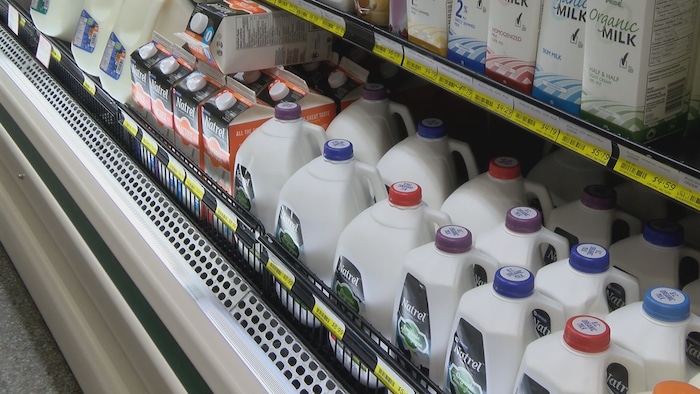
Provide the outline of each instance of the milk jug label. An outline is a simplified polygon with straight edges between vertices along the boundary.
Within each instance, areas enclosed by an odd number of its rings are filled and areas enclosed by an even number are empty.
[[[303,247],[302,230],[300,220],[291,208],[284,205],[282,205],[279,212],[277,230],[276,232],[277,238],[282,244],[294,257],[299,258]]]
[[[686,340],[686,355],[689,361],[695,366],[700,367],[700,332],[692,331],[687,335]]]
[[[235,170],[235,199],[242,207],[248,211],[251,211],[255,197],[252,180],[252,176],[245,166],[237,163]]]
[[[541,309],[534,309],[532,312],[533,322],[535,331],[538,337],[542,337],[551,333],[551,319],[548,313]]]
[[[620,284],[616,283],[611,283],[606,286],[606,296],[608,305],[609,313],[617,309],[618,309],[626,304],[626,293],[624,288]]]
[[[629,374],[626,368],[622,365],[618,363],[611,363],[606,369],[606,383],[610,393],[613,394],[629,394]]]
[[[43,14],[46,14],[48,11],[50,3],[50,0],[32,0],[31,3],[31,9]]]
[[[473,273],[474,283],[475,287],[477,287],[488,283],[488,278],[486,270],[480,265],[476,264],[474,264],[473,269]]]
[[[126,51],[122,44],[114,33],[111,33],[106,45],[100,64],[100,69],[109,76],[118,81],[122,72],[126,56]]]
[[[361,313],[364,300],[364,294],[361,274],[357,268],[344,256],[340,256],[338,262],[334,278],[333,289],[336,294],[352,309],[356,312]]]
[[[73,45],[89,53],[94,51],[99,30],[99,26],[95,19],[91,17],[87,11],[83,10],[79,19],[73,41]]]
[[[396,337],[398,338],[398,347],[406,354],[413,364],[418,366],[427,373],[430,360],[430,348],[431,342],[430,323],[430,319],[426,286],[409,273],[406,276],[404,283],[397,315]]]
[[[447,381],[447,387],[450,393],[465,394],[478,393],[487,394],[486,373],[485,356],[483,338],[482,333],[465,320],[461,318],[454,334],[448,362]]]
[[[516,388],[515,394],[549,394],[549,391],[529,376],[527,374],[523,374],[522,378],[519,385]]]

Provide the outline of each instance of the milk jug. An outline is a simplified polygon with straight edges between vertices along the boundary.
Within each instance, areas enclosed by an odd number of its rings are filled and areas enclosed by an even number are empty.
[[[616,193],[612,187],[604,185],[589,185],[584,188],[579,200],[569,202],[554,209],[549,218],[545,217],[545,224],[547,228],[568,238],[571,245],[584,242],[597,244],[607,248],[615,241],[633,234],[637,234],[641,231],[642,223],[639,219],[621,210],[616,208]],[[627,226],[614,233],[614,226],[618,224],[617,220]]]
[[[603,317],[610,312],[630,303],[639,300],[639,285],[634,277],[610,265],[610,253],[602,246],[590,243],[583,243],[574,246],[570,252],[569,258],[551,264],[540,269],[535,277],[535,286],[538,291],[563,303],[567,317],[580,314],[586,314]]]
[[[635,181],[626,180],[614,187],[617,198],[616,206],[623,211],[628,213],[644,222],[653,219],[660,218],[664,218],[668,216],[669,200],[667,197],[646,186]]]
[[[630,304],[611,313],[605,319],[612,331],[612,341],[622,347],[639,355],[645,364],[646,370],[646,388],[651,389],[658,383],[664,380],[678,380],[687,381],[700,371],[700,317],[690,313],[690,302],[686,295],[678,289],[667,287],[653,287],[647,291],[642,301]]]
[[[128,55],[151,39],[155,30],[171,42],[175,41],[175,33],[184,30],[194,6],[190,0],[124,0],[111,32],[101,32],[108,36],[99,64],[100,69],[98,74],[102,86],[112,98],[121,103],[131,102],[131,69],[128,65]]]
[[[606,322],[596,317],[584,315],[575,315],[568,320],[564,329],[538,339],[527,346],[519,370],[514,394],[549,393],[588,394],[621,394],[634,393],[645,390],[645,369],[641,359],[635,354],[611,342],[610,337],[612,331]]]
[[[483,265],[475,264],[473,270],[474,284],[477,286],[492,282],[497,269],[502,266],[521,266],[536,274],[540,268],[559,259],[566,259],[569,255],[569,247],[567,239],[543,227],[540,211],[526,206],[513,207],[507,211],[505,221],[479,235],[476,241],[477,248],[492,257],[498,265]],[[548,245],[552,246],[554,254],[544,255]]]
[[[565,321],[564,312],[561,304],[533,290],[534,275],[525,268],[514,266],[503,266],[497,271],[492,283],[468,291],[461,297],[452,325],[451,336],[448,340],[449,352],[446,357],[444,381],[449,392],[468,393],[513,393],[520,361],[527,345],[538,338],[563,329]]]
[[[84,4],[84,0],[31,0],[30,10],[30,14],[33,23],[39,31],[48,36],[53,37],[70,42],[73,38],[77,24],[81,16],[81,12]]]
[[[445,126],[442,120],[434,118],[428,118],[421,121],[416,135],[405,138],[386,152],[376,165],[386,185],[402,180],[408,180],[418,183],[423,188],[423,199],[430,207],[439,208],[445,200],[457,187],[460,183],[455,162],[453,158],[453,153],[459,153],[466,167],[468,178],[473,180],[478,174],[478,169],[470,146],[465,142],[447,137]]]
[[[124,0],[84,0],[84,5],[75,29],[71,45],[72,54],[75,61],[79,68],[88,74],[95,76],[99,75],[99,67],[101,58],[110,33],[113,28]]]
[[[254,131],[245,139],[236,154],[234,167],[235,199],[260,220],[267,231],[274,231],[277,205],[281,188],[294,172],[321,154],[326,138],[323,128],[305,121],[301,116],[301,107],[295,103],[280,103],[275,108],[275,115]]]
[[[439,382],[443,377],[444,362],[449,341],[449,323],[453,320],[459,300],[466,291],[472,288],[470,273],[472,264],[491,264],[492,258],[472,247],[472,234],[463,226],[449,225],[438,228],[435,237],[435,241],[415,248],[406,255],[400,277],[402,281],[395,298],[392,316],[395,332],[392,341],[408,358],[435,382]]]
[[[404,131],[397,119],[401,119],[408,135],[416,135],[416,127],[408,108],[404,105],[388,100],[386,88],[381,84],[369,83],[364,86],[361,98],[351,104],[334,118],[326,130],[328,137],[346,139],[353,143],[355,158],[360,161],[372,165],[376,165],[384,154],[394,145],[404,138]]]
[[[679,289],[689,282],[697,278],[698,266],[700,259],[700,251],[684,245],[683,228],[677,222],[665,219],[655,219],[647,222],[642,233],[619,241],[610,246],[611,264],[635,276],[639,280],[640,296],[641,298],[649,288],[656,286],[665,286]],[[687,272],[691,273],[695,276],[683,275]]]
[[[488,172],[476,176],[460,186],[450,194],[443,204],[441,210],[449,214],[455,223],[469,228],[478,239],[480,234],[494,227],[502,222],[505,213],[513,207],[527,205],[530,199],[535,198],[539,200],[545,220],[547,219],[552,208],[551,198],[546,188],[540,184],[524,179],[521,174],[519,161],[515,158],[502,156],[492,159],[489,164]]]

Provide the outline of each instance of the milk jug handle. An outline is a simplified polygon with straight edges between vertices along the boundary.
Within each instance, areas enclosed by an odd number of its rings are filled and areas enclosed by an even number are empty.
[[[550,194],[548,189],[542,184],[525,179],[524,182],[525,191],[530,194],[536,196],[539,201],[542,212],[545,222],[549,219],[551,212],[553,209],[553,202]]]
[[[643,224],[642,220],[626,212],[619,209],[615,209],[613,213],[613,217],[615,220],[619,220],[623,221],[628,224],[629,228],[629,234],[631,235],[638,234],[642,232]]]
[[[380,201],[387,198],[388,196],[386,187],[382,180],[381,175],[377,169],[373,166],[367,164],[357,160],[354,160],[355,167],[359,175],[364,177],[368,180],[373,192],[376,201]]]
[[[392,114],[396,114],[400,116],[403,120],[408,136],[416,135],[416,126],[411,114],[407,106],[394,102],[389,102],[389,110]]]
[[[680,258],[687,257],[694,259],[699,265],[700,263],[700,251],[697,250],[689,246],[685,245],[683,245],[680,249]]]
[[[473,179],[480,174],[471,148],[469,144],[465,142],[451,138],[447,140],[450,151],[456,152],[460,154],[463,159],[467,171],[468,179]]]
[[[304,122],[302,129],[311,144],[315,143],[321,153],[323,152],[325,141],[326,143],[327,137],[325,131],[322,127],[304,120]]]
[[[625,291],[625,304],[631,304],[629,303],[640,301],[640,292],[639,283],[637,279],[631,275],[615,267],[610,267],[609,270],[606,285],[613,283],[619,284]]]
[[[546,312],[549,317],[551,332],[562,330],[565,328],[567,317],[563,305],[558,301],[536,290],[533,298],[532,309],[540,309]]]
[[[427,220],[431,220],[439,227],[447,225],[452,224],[452,220],[450,216],[446,212],[436,209],[430,207],[426,205],[424,211],[424,215]]]
[[[564,237],[544,227],[543,227],[540,232],[537,238],[538,244],[548,244],[555,248],[557,259],[560,260],[568,258],[570,252],[570,248],[568,240]]]

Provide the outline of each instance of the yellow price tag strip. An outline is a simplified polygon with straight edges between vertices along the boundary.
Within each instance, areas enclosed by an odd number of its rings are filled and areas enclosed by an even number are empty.
[[[180,164],[170,159],[167,165],[167,169],[181,182],[184,182],[186,174],[185,170],[184,169]]]
[[[689,189],[681,185],[679,185],[673,192],[673,198],[680,202],[681,202],[694,209],[700,210],[700,194]]]
[[[266,265],[266,269],[288,290],[290,290],[295,282],[295,277],[282,266],[276,263],[269,259]]]
[[[327,308],[327,306],[314,295],[315,304],[312,310],[313,315],[335,336],[337,340],[342,340],[346,330],[345,324],[339,319],[337,315]]]
[[[233,213],[219,201],[217,201],[217,206],[215,212],[216,217],[230,229],[234,232],[236,231],[238,226],[237,219]]]
[[[157,154],[158,150],[158,144],[148,136],[145,134],[143,134],[141,140],[142,145],[153,155],[155,156]]]
[[[587,143],[578,138],[577,137],[565,132],[560,132],[556,142],[561,145],[602,165],[606,166],[610,159],[611,153],[592,144]]]
[[[319,26],[332,33],[341,37],[343,37],[345,33],[345,28],[344,24],[341,24],[327,18],[322,18]]]
[[[375,376],[394,394],[404,394],[415,393],[399,376],[380,359],[377,360],[377,365],[373,371]]]
[[[506,118],[509,119],[513,116],[514,110],[513,105],[506,104],[487,95],[483,93],[478,91],[474,91],[472,95],[472,101],[481,106]]]
[[[428,80],[432,82],[437,82],[437,69],[428,66],[417,60],[413,59],[409,57],[404,57],[403,62],[403,67]]]
[[[440,86],[453,93],[459,96],[468,100],[472,100],[474,91],[472,87],[466,85],[442,73],[438,73],[436,83]]]
[[[52,48],[51,53],[51,57],[58,62],[60,62],[62,58],[61,52],[55,48]]]
[[[401,65],[403,58],[403,53],[397,51],[393,49],[383,45],[375,41],[372,51],[375,54],[389,61],[398,65]]]
[[[202,200],[205,193],[205,191],[201,184],[192,177],[188,175],[185,179],[184,183],[187,188],[199,199]]]
[[[138,127],[134,121],[127,115],[123,113],[122,114],[124,118],[122,125],[132,136],[136,137],[137,133],[138,133]]]
[[[614,171],[624,175],[644,185],[670,197],[675,197],[676,191],[679,187],[677,182],[655,173],[623,158],[619,158],[614,167]]]
[[[82,84],[83,88],[87,91],[93,96],[96,94],[96,86],[95,84],[88,76],[84,75],[84,79]]]

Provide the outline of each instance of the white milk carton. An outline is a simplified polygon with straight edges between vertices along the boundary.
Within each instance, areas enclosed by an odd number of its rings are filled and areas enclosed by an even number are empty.
[[[672,132],[684,130],[686,124],[691,80],[691,63],[694,45],[694,32],[697,22],[697,0],[590,0],[587,5],[587,15],[584,56],[583,92],[581,106],[581,117],[614,132],[638,142],[645,142]]]
[[[99,75],[99,66],[102,53],[121,8],[123,0],[85,0],[83,9],[80,15],[71,44],[71,51],[74,59],[79,68],[88,74],[95,76]]]
[[[444,57],[447,53],[447,46],[448,28],[452,5],[452,1],[412,0],[407,0],[407,22],[408,40],[432,52]]]
[[[543,0],[544,4],[539,39],[532,95],[538,99],[574,115],[578,115],[580,111],[581,91],[581,80],[583,73],[584,44],[586,16],[586,0]]]
[[[84,0],[31,0],[29,12],[33,23],[39,31],[48,36],[54,37],[66,41],[71,41],[72,39],[84,5]]]
[[[686,133],[696,133],[700,131],[700,2],[698,5],[698,14],[696,23],[695,42],[695,46],[694,55],[695,53],[694,66],[692,69],[692,75],[693,73],[688,114],[688,122],[686,128]]]
[[[454,0],[452,6],[452,13],[449,26],[447,58],[452,61],[459,64],[480,74],[484,74],[488,33],[488,18],[490,5],[489,0]]]
[[[159,62],[170,55],[172,51],[172,46],[167,42],[156,40],[148,42],[132,52],[130,57],[131,79],[131,91],[132,99],[139,111],[145,116],[150,116],[152,107],[152,102],[150,94],[150,70]]]

